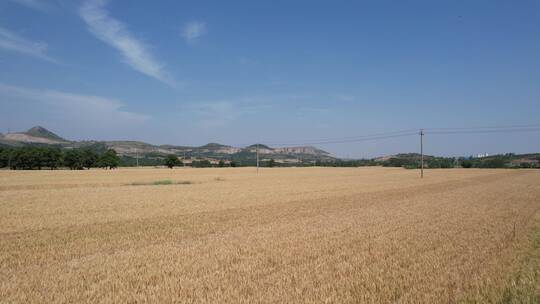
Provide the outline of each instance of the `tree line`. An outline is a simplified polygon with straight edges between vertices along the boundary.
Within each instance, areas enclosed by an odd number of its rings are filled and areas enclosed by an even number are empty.
[[[120,160],[115,150],[108,149],[101,153],[86,148],[64,150],[54,147],[47,147],[25,146],[27,147],[7,148],[0,147],[0,168],[9,168],[13,170],[33,170],[67,168],[74,170],[80,170],[94,168],[102,168],[113,169],[119,166]]]
[[[217,165],[214,166],[209,160],[194,160],[191,162],[191,166],[195,168],[221,167],[235,167],[237,166],[236,162],[232,161],[231,160],[228,164],[224,162],[226,161],[220,160]],[[176,166],[180,167],[184,165],[183,161],[179,159],[177,155],[173,154],[170,154],[165,157],[164,161],[164,165],[171,169]]]
[[[118,156],[114,149],[109,149],[104,145],[92,145],[81,148],[71,149],[49,146],[0,147],[0,168],[9,168],[15,170],[33,170],[65,168],[76,170],[95,168],[106,168],[111,169],[120,166],[135,166],[137,163],[144,166],[155,166],[164,165],[170,168],[177,166],[183,166],[183,162],[179,159],[177,155],[171,154],[164,157],[159,155],[149,158],[144,157],[137,160],[128,156]],[[462,157],[458,158],[426,156],[424,162],[424,168],[453,168],[457,167],[468,168],[540,168],[540,155],[531,154],[526,157],[534,161],[518,163],[514,160],[521,157],[509,153],[501,155],[496,155],[484,158]],[[316,166],[335,167],[354,167],[371,166],[402,167],[410,169],[415,169],[420,167],[419,155],[413,154],[403,154],[383,161],[377,161],[373,159],[343,160],[338,159],[326,161],[319,160],[295,163],[284,163],[278,162],[273,159],[260,161],[260,167]],[[227,162],[220,160],[218,164],[213,164],[208,160],[193,160],[190,165],[197,168],[214,167],[256,166],[256,161],[251,159],[240,161],[232,159]]]
[[[421,167],[421,162],[419,157],[405,157],[401,158],[391,158],[387,160],[380,162],[382,166],[387,167],[401,167],[409,169],[417,169]],[[435,157],[431,157],[424,158],[424,168],[453,168],[459,166],[459,162],[455,158]]]
[[[523,161],[522,157],[516,155],[512,153],[507,153],[505,154],[497,155],[480,158],[474,158],[472,157],[460,159],[461,166],[465,168],[540,168],[540,155],[538,154],[526,155],[528,160]]]
[[[452,158],[454,157],[436,157],[430,156],[424,159],[424,168],[454,168],[458,167],[465,168],[540,168],[540,156],[536,156],[530,157],[530,161],[520,161],[520,157],[508,152],[507,154],[496,155],[482,158],[466,157]],[[383,162],[382,165],[388,167],[402,167],[410,169],[416,169],[420,167],[421,163],[418,158],[410,157],[412,158],[392,158]]]

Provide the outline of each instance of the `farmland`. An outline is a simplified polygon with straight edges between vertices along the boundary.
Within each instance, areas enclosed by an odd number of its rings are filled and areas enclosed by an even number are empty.
[[[254,168],[176,169],[137,169],[62,171],[0,171],[0,302],[12,303],[35,302],[47,303],[100,302],[257,303],[375,303],[534,302],[539,299],[540,271],[540,170],[468,169],[430,169],[421,180],[417,169],[367,168],[263,168],[257,175]]]

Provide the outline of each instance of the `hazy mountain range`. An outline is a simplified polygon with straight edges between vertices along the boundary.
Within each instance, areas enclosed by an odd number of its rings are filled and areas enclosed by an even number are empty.
[[[148,143],[137,141],[99,141],[95,140],[75,141],[65,139],[41,126],[36,126],[24,132],[0,134],[0,145],[9,146],[42,145],[52,145],[67,149],[87,147],[97,149],[104,149],[113,148],[120,156],[156,158],[162,157],[168,154],[175,154],[181,157],[207,158],[222,159],[248,159],[252,158],[257,148],[257,143],[246,147],[236,147],[215,143],[209,143],[205,145],[197,147],[168,145],[153,145]],[[259,153],[262,158],[270,158],[284,162],[291,162],[321,160],[325,161],[335,159],[330,153],[312,146],[282,147],[270,147],[263,144],[259,144]]]

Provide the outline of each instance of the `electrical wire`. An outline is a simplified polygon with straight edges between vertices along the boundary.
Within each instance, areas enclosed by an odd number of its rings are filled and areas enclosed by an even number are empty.
[[[265,143],[270,144],[284,144],[288,143],[309,142],[334,141],[354,140],[377,136],[386,136],[395,135],[408,134],[412,132],[418,132],[418,129],[406,129],[408,130],[403,130],[387,132],[383,132],[375,133],[367,135],[362,135],[342,137],[324,138],[315,139],[307,140],[295,140],[273,141],[264,141]]]
[[[444,130],[472,130],[493,129],[504,129],[525,128],[533,128],[540,127],[540,124],[529,124],[525,125],[509,125],[487,126],[465,127],[455,127],[449,128],[451,127],[443,128],[424,128],[425,131],[435,130],[439,131],[439,130],[443,131]]]
[[[306,140],[263,141],[260,141],[266,145],[277,146],[299,146],[314,145],[335,144],[359,142],[375,140],[379,140],[419,135],[421,129],[426,134],[475,134],[498,133],[534,132],[536,131],[540,131],[540,124],[527,124],[525,125],[511,125],[464,127],[430,128],[409,129],[396,131],[384,132],[353,136],[314,139]]]
[[[379,140],[392,138],[405,137],[419,134],[416,132],[410,132],[408,133],[398,134],[394,135],[374,136],[365,136],[361,138],[352,139],[346,140],[339,140],[317,141],[308,142],[288,143],[277,143],[274,145],[290,146],[290,145],[294,146],[295,145],[302,146],[311,145],[334,144],[346,143],[359,142],[374,140]]]
[[[510,129],[504,129],[482,130],[467,130],[445,131],[429,131],[423,133],[425,134],[475,134],[496,133],[508,133],[525,132],[529,132],[540,131],[540,127],[536,128],[532,128]]]

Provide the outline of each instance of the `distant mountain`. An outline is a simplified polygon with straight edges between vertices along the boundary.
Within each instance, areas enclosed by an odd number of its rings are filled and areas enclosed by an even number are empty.
[[[24,134],[35,137],[44,138],[52,140],[61,141],[67,141],[64,139],[52,132],[43,127],[39,126],[35,126],[30,129],[24,133]]]
[[[251,162],[256,160],[257,143],[243,148],[230,146],[217,143],[211,143],[198,147],[167,145],[154,145],[137,141],[70,141],[63,138],[41,126],[36,126],[25,132],[13,133],[0,135],[0,145],[17,146],[42,144],[49,145],[57,145],[64,148],[87,148],[102,152],[107,149],[113,149],[121,156],[129,158],[133,158],[137,157],[141,158],[156,159],[162,158],[168,154],[175,154],[181,157],[191,158],[195,159],[232,160],[239,162]],[[273,148],[263,144],[259,144],[259,155],[261,160],[266,160],[273,159],[278,162],[289,163],[325,161],[336,160],[330,153],[311,146],[293,147],[279,147]]]
[[[68,141],[59,136],[43,127],[39,126],[35,126],[25,132],[11,133],[0,135],[0,140],[5,144],[9,144],[10,141],[14,143],[14,145],[22,143],[50,144],[61,144],[68,143]]]

